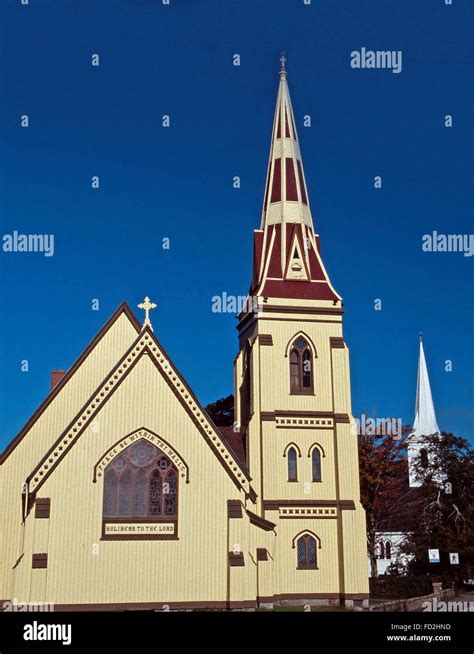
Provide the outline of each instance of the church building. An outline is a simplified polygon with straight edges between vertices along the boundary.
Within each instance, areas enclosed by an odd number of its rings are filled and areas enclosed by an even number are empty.
[[[253,269],[248,302],[238,317],[239,349],[234,368],[235,426],[216,428],[154,333],[149,316],[154,305],[147,296],[140,307],[145,313],[143,325],[126,303],[122,303],[66,373],[55,372],[50,393],[2,455],[0,469],[1,523],[0,602],[53,604],[56,610],[101,610],[205,608],[252,608],[277,604],[325,604],[353,606],[368,602],[368,584],[365,514],[360,502],[357,438],[352,426],[349,351],[342,331],[343,304],[328,275],[321,256],[319,238],[315,230],[283,58],[276,105],[261,224],[254,232]]]

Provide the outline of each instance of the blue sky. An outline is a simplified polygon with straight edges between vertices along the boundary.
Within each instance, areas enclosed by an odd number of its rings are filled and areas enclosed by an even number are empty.
[[[323,257],[332,282],[345,301],[344,333],[351,350],[353,413],[413,419],[419,331],[422,330],[440,428],[468,438],[473,432],[472,258],[459,253],[422,252],[423,234],[472,234],[472,100],[469,1],[419,0],[314,0],[309,7],[301,0],[172,0],[168,7],[156,0],[31,0],[28,6],[8,0],[0,8],[2,50],[0,124],[0,233],[55,234],[55,254],[0,252],[2,319],[1,324],[0,449],[16,434],[48,392],[50,369],[68,368],[123,299],[133,307],[147,294],[159,305],[153,316],[154,331],[204,404],[232,392],[232,363],[238,347],[233,315],[211,313],[212,296],[246,294],[251,274],[252,232],[259,224],[278,78],[279,51],[287,50],[289,80],[316,229],[321,235]],[[350,53],[363,47],[374,50],[402,50],[403,71],[351,69]],[[91,189],[91,176],[100,175],[100,189]],[[444,115],[453,115],[453,128],[444,127]],[[91,54],[99,53],[100,66],[91,66]],[[241,54],[241,66],[231,65],[234,53]],[[162,115],[171,117],[171,127],[162,128]],[[312,117],[312,127],[303,128],[303,115]],[[29,128],[19,126],[23,114],[29,115]],[[100,299],[100,311],[91,311],[92,299]],[[382,189],[374,189],[375,175],[382,176]],[[241,189],[232,188],[235,175],[241,177]],[[170,238],[170,250],[161,248],[164,237]],[[29,362],[29,372],[21,372],[21,360]],[[382,311],[374,311],[375,299],[382,300]],[[445,372],[445,360],[452,360],[452,372]]]

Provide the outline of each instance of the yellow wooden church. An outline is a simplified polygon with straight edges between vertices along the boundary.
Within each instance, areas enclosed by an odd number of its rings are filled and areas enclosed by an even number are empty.
[[[368,591],[365,514],[360,503],[357,439],[351,426],[351,398],[348,348],[342,333],[342,299],[332,286],[321,258],[318,235],[314,229],[284,63],[280,75],[261,225],[254,233],[254,264],[248,303],[238,317],[239,349],[234,372],[236,412],[234,428],[218,428],[213,424],[152,330],[149,314],[154,305],[147,297],[140,307],[146,312],[143,325],[123,302],[65,375],[56,374],[51,392],[2,455],[0,469],[1,522],[0,603],[52,603],[56,610],[170,609],[188,607],[249,608],[274,604],[366,604]]]

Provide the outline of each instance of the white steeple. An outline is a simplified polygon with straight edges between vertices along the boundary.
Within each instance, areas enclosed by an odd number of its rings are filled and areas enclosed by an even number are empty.
[[[434,434],[439,434],[440,432],[437,422],[435,410],[432,396],[422,339],[422,335],[420,332],[420,343],[417,385],[415,417],[413,428],[413,432],[408,439],[408,461],[410,484],[411,487],[420,486],[422,481],[416,478],[415,471],[416,465],[419,460],[421,450],[425,449],[427,460],[429,460],[429,453],[426,448],[425,438]]]
[[[439,432],[431,390],[421,334],[420,332],[420,347],[417,385],[416,406],[415,419],[413,427],[413,434],[417,437],[428,436]]]

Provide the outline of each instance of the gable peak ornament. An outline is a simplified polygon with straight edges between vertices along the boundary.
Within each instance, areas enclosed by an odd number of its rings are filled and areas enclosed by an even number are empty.
[[[139,309],[145,310],[145,319],[143,324],[142,331],[148,325],[153,332],[153,328],[150,321],[149,316],[149,312],[157,307],[156,303],[151,302],[149,297],[146,295],[143,302],[137,305]]]

